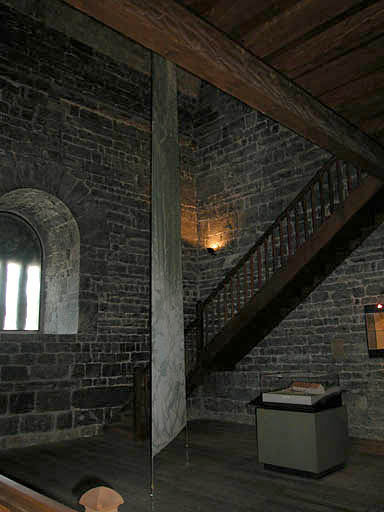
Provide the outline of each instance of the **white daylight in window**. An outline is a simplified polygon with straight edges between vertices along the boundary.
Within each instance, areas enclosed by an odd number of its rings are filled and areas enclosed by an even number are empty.
[[[4,324],[4,330],[15,330],[17,327],[17,312],[19,289],[19,281],[20,277],[21,265],[16,263],[9,262],[7,265],[6,297],[6,312]]]
[[[40,287],[40,267],[37,265],[29,265],[27,269],[27,283],[26,287],[27,303],[27,314],[26,319],[25,330],[38,330],[39,324],[39,309]]]

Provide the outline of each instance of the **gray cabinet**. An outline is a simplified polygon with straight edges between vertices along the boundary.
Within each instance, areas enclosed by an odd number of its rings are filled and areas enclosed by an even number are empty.
[[[347,414],[344,406],[313,412],[305,412],[292,410],[258,407],[257,412],[257,421],[259,461],[267,466],[272,466],[276,469],[289,469],[307,473],[317,476],[321,476],[339,467],[345,463],[348,445],[347,428]]]

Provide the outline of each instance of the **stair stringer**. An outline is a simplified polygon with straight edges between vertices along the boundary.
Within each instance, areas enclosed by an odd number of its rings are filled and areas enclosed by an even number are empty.
[[[358,188],[351,192],[349,196],[306,242],[289,258],[285,267],[277,271],[239,312],[235,317],[228,321],[224,327],[208,344],[200,355],[197,366],[187,377],[187,390],[188,394],[204,381],[204,377],[211,371],[230,370],[244,357],[275,327],[313,291],[384,219],[384,185],[382,181],[369,175]]]

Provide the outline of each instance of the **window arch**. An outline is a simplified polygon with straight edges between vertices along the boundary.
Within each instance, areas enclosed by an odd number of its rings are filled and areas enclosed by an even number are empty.
[[[20,188],[11,191],[0,197],[0,214],[6,214],[15,216],[27,223],[40,241],[43,264],[41,276],[41,285],[40,328],[44,333],[65,334],[78,333],[80,262],[80,235],[77,223],[68,207],[58,198],[41,190],[29,188]]]
[[[33,227],[16,215],[2,212],[0,216],[0,330],[39,330],[40,293],[42,253],[39,238]]]

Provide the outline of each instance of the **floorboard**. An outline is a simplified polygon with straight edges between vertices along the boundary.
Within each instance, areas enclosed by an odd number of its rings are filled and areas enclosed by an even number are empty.
[[[184,432],[155,458],[155,489],[154,512],[196,512],[201,511],[240,512],[333,512],[367,512],[371,507],[382,505],[384,511],[384,457],[351,451],[346,467],[342,470],[315,481],[295,476],[266,471],[257,459],[256,427],[213,421],[194,421],[189,424],[190,449],[186,455]],[[0,472],[9,477],[24,484],[77,510],[83,510],[77,503],[76,489],[80,481],[87,479],[98,479],[109,484],[123,496],[125,504],[120,507],[120,512],[151,512],[149,448],[147,442],[135,442],[121,431],[110,430],[97,437],[4,451],[0,461]]]

